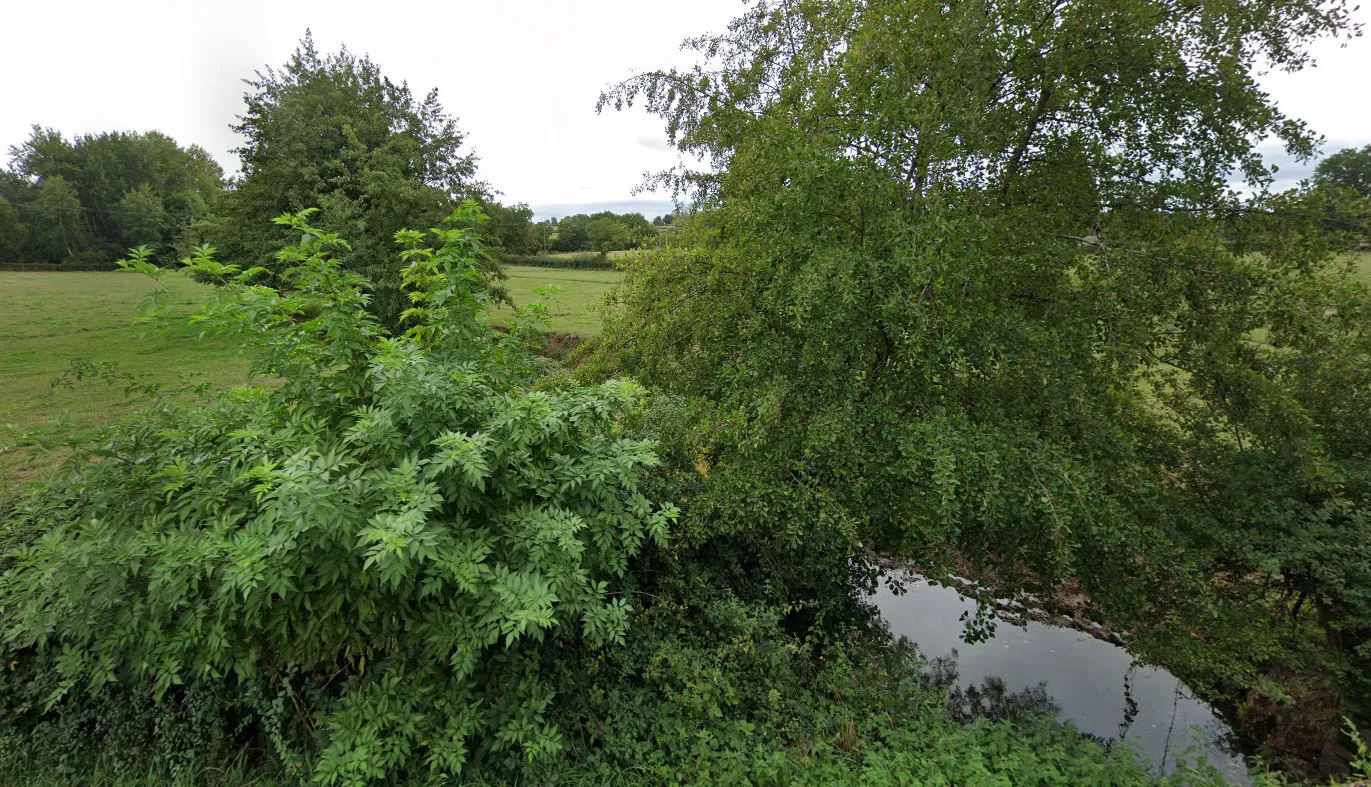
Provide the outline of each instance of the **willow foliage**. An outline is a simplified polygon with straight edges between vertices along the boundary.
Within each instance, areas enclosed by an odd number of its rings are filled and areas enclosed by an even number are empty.
[[[1371,326],[1367,294],[1334,253],[1348,239],[1328,233],[1328,215],[1364,209],[1317,190],[1275,195],[1255,144],[1275,137],[1297,156],[1313,151],[1315,135],[1275,107],[1254,78],[1258,68],[1301,69],[1311,39],[1355,34],[1343,2],[980,0],[784,0],[754,4],[722,34],[689,42],[702,58],[697,68],[640,74],[601,97],[602,108],[641,102],[663,118],[678,149],[705,166],[667,171],[655,182],[692,195],[705,208],[671,245],[632,264],[601,346],[600,362],[692,401],[694,417],[677,421],[682,456],[705,469],[678,534],[707,557],[732,544],[724,567],[768,597],[830,602],[871,577],[868,549],[911,557],[932,574],[968,571],[1048,592],[1060,578],[1075,577],[1117,622],[1134,626],[1197,685],[1240,697],[1267,671],[1331,658],[1342,689],[1363,702],[1371,663],[1368,505],[1371,434],[1363,415],[1371,405]],[[1333,644],[1312,657],[1291,641]]]

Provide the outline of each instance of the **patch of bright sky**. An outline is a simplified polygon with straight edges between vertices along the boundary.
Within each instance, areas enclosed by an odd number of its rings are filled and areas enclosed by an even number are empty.
[[[1316,65],[1295,73],[1273,72],[1260,76],[1259,82],[1287,115],[1305,121],[1313,131],[1326,138],[1320,154],[1325,155],[1350,147],[1361,147],[1371,144],[1371,9],[1361,8],[1352,16],[1368,28],[1368,35],[1350,40],[1320,40],[1310,48]],[[1265,144],[1260,148],[1267,159],[1278,166],[1275,188],[1288,188],[1310,175],[1316,162],[1298,162],[1286,155],[1279,145]]]
[[[6,9],[0,72],[7,75],[0,113],[0,147],[22,143],[35,122],[72,135],[112,130],[161,130],[184,144],[202,144],[229,172],[235,171],[237,137],[227,128],[242,108],[243,79],[266,64],[281,65],[308,27],[321,51],[334,51],[345,42],[354,52],[369,54],[393,80],[407,80],[417,94],[436,86],[480,159],[480,175],[503,193],[506,202],[530,202],[542,215],[562,215],[597,204],[623,211],[644,174],[673,165],[677,155],[667,146],[661,122],[640,110],[595,114],[594,105],[600,90],[641,70],[691,63],[693,54],[679,50],[683,38],[721,29],[744,8],[740,0],[580,0],[409,2],[219,0],[193,3],[178,0],[24,3]],[[1319,67],[1292,75],[1273,74],[1261,80],[1283,108],[1328,138],[1327,151],[1371,143],[1371,37],[1347,43],[1321,42],[1315,50]],[[666,195],[646,195],[639,204],[649,215],[667,210]],[[1296,178],[1308,169],[1283,167],[1284,178]]]

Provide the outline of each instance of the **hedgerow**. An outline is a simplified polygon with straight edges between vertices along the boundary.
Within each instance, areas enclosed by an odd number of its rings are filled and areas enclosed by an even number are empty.
[[[502,255],[501,260],[502,264],[534,267],[559,268],[582,270],[616,270],[619,265],[604,252],[555,256],[545,255]]]

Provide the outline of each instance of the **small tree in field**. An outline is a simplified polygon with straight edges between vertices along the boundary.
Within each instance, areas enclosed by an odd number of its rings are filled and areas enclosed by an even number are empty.
[[[291,702],[253,712],[272,734],[284,763],[305,762],[313,729],[322,751],[311,770],[321,784],[458,775],[472,756],[527,762],[559,750],[559,732],[543,720],[553,689],[540,682],[533,664],[556,639],[599,645],[623,640],[629,605],[616,591],[632,556],[648,541],[663,542],[674,509],[656,506],[637,490],[640,470],[657,462],[650,443],[622,436],[615,420],[636,405],[638,389],[624,380],[552,392],[527,390],[534,362],[528,348],[546,314],[539,306],[523,311],[509,335],[495,332],[484,321],[476,237],[463,228],[399,233],[408,329],[389,336],[368,309],[368,281],[340,264],[348,242],[310,226],[306,211],[277,220],[300,240],[277,255],[288,289],[252,284],[262,271],[220,264],[206,247],[187,263],[200,276],[225,283],[197,322],[239,338],[257,353],[253,369],[272,383],[229,391],[194,409],[164,405],[113,426],[74,474],[32,498],[6,520],[7,553],[0,576],[0,618],[7,663],[24,664],[26,685],[50,687],[34,714],[111,690],[161,695],[180,686],[205,686],[239,700],[286,691]],[[123,265],[158,276],[143,251]],[[456,217],[461,224],[477,220],[470,203]]]
[[[289,236],[270,222],[273,217],[311,207],[321,207],[323,229],[348,237],[351,246],[338,254],[348,269],[366,275],[374,286],[368,306],[387,328],[395,328],[406,303],[400,288],[400,269],[391,251],[393,233],[414,223],[431,227],[450,214],[462,199],[481,195],[486,188],[476,178],[476,157],[462,150],[465,140],[454,118],[444,111],[436,89],[420,98],[405,83],[393,83],[370,58],[342,50],[335,54],[320,54],[308,33],[283,68],[268,68],[248,83],[247,110],[233,130],[242,135],[243,178],[219,205],[208,235],[225,260],[244,266],[262,266],[275,273],[282,271],[274,253]],[[479,268],[488,282],[498,277],[498,266],[483,261]]]

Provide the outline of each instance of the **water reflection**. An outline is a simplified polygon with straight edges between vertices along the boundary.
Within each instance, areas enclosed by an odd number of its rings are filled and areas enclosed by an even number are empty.
[[[1242,759],[1228,751],[1224,743],[1231,734],[1226,725],[1171,674],[1159,668],[1135,665],[1125,649],[1075,630],[1031,621],[1024,628],[1000,621],[991,639],[975,644],[963,643],[964,621],[976,614],[976,604],[954,590],[911,577],[905,584],[906,593],[897,596],[883,585],[874,600],[895,634],[909,637],[928,658],[955,656],[959,692],[954,696],[953,713],[973,713],[976,708],[1014,708],[1038,703],[1056,706],[1062,719],[1070,721],[1082,732],[1102,740],[1122,740],[1166,772],[1172,772],[1183,753],[1191,760],[1200,752],[1234,784],[1250,784]]]

